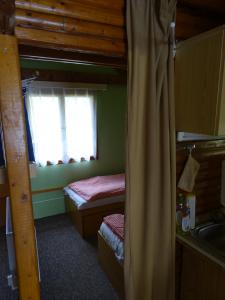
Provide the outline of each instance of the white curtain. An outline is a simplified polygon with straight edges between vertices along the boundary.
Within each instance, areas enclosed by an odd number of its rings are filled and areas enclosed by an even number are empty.
[[[37,87],[28,89],[27,106],[31,129],[36,163],[43,165],[47,163],[55,164],[59,162],[67,163],[72,159],[79,161],[82,159],[88,160],[92,157],[96,157],[96,103],[93,91],[85,89],[63,88],[58,88]]]

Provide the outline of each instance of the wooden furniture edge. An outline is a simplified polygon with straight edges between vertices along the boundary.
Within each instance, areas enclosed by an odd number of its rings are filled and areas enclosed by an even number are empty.
[[[121,299],[125,299],[124,284],[124,275],[123,266],[117,259],[115,255],[115,254],[102,235],[100,231],[98,231],[98,258],[101,266],[104,271],[107,275],[111,283],[119,295]]]
[[[74,201],[70,199],[71,198],[67,195],[64,196],[66,210],[72,220],[73,221],[76,228],[82,237],[85,238],[89,236],[96,235],[101,224],[104,216],[109,215],[115,213],[123,213],[124,211],[124,202],[118,202],[114,203],[86,209],[80,210],[78,210],[74,203]]]

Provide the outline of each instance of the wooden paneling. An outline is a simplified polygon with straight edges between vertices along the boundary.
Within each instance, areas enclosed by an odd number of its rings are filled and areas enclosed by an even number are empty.
[[[82,210],[78,210],[73,200],[70,199],[69,196],[65,196],[65,202],[66,210],[70,216],[73,221],[76,228],[81,235],[82,237],[86,237],[94,235],[96,235],[105,216],[110,215],[116,213],[124,213],[124,202],[118,202],[110,204],[108,204],[96,207],[84,209]]]
[[[107,66],[119,69],[126,70],[127,66],[126,61],[126,57],[114,57],[99,55],[93,55],[95,54],[68,51],[64,51],[55,49],[49,49],[45,48],[28,46],[24,45],[20,45],[19,48],[20,57],[24,59],[40,60],[45,61],[52,61],[56,62],[86,64],[102,66]]]
[[[176,19],[176,38],[179,40],[183,40],[191,37],[208,30],[218,26],[224,24],[225,16],[225,2],[222,0],[213,0],[215,1],[207,0],[208,1],[200,0],[178,0]]]
[[[182,5],[183,6],[188,7],[191,9],[199,11],[202,11],[202,13],[208,14],[209,18],[220,16],[224,16],[225,12],[225,5],[224,0],[182,0],[178,0],[178,5]]]
[[[125,22],[122,9],[105,8],[100,6],[97,8],[94,2],[79,1],[73,0],[75,1],[71,1],[63,0],[65,1],[45,0],[38,0],[22,1],[16,0],[16,7],[33,11],[41,12],[49,14],[58,15],[80,19],[88,21],[91,21],[99,23],[108,24],[118,26],[123,26]]]
[[[65,50],[71,50],[75,49],[86,52],[97,53],[105,54],[113,56],[123,56],[125,52],[125,44],[118,40],[103,39],[96,37],[88,36],[88,38],[84,36],[80,35],[71,35],[63,33],[59,33],[42,30],[28,28],[16,27],[15,29],[15,33],[18,39],[19,43],[26,45],[32,45],[37,46],[41,44],[48,48],[53,48]]]
[[[220,208],[221,182],[221,163],[225,158],[225,146],[224,142],[217,141],[209,143],[205,142],[197,142],[196,145],[197,149],[193,151],[192,155],[200,164],[200,169],[196,179],[194,190],[196,194],[196,208],[197,214],[207,213],[214,209]],[[179,179],[185,165],[188,155],[188,150],[182,149],[186,147],[186,142],[181,145],[177,145],[177,183]],[[206,146],[208,145],[208,149]]]
[[[101,266],[103,270],[104,270],[113,286],[115,288],[119,295],[121,300],[125,299],[124,278],[124,271],[123,266],[118,260],[115,255],[114,251],[112,249],[105,240],[99,230],[98,235],[98,258]]]
[[[198,300],[200,299],[205,300],[224,300],[225,296],[224,289],[225,273],[224,269],[216,264],[200,253],[187,247],[183,247],[182,275],[181,282],[181,287],[180,300]]]
[[[30,78],[34,76],[38,73],[37,80],[40,81],[63,82],[72,82],[85,83],[108,84],[123,84],[125,85],[127,81],[127,73],[122,71],[117,71],[118,75],[110,74],[102,74],[78,72],[66,71],[47,70],[35,69],[36,70],[28,69],[22,69],[22,79],[26,79]]]
[[[176,38],[179,40],[184,40],[216,27],[223,24],[224,22],[224,17],[222,21],[219,17],[219,19],[209,18],[209,16],[196,13],[194,10],[192,10],[182,7],[178,7],[177,11],[176,24]]]
[[[101,0],[97,1],[89,0],[82,1],[70,0],[60,1],[48,0],[22,1],[16,0],[16,13],[15,15],[17,27],[15,32],[20,44],[33,46],[36,45],[46,48],[50,48],[71,51],[78,51],[101,54],[102,55],[124,57],[126,52],[125,33],[125,16],[124,1],[117,0],[116,2],[110,1],[105,2]]]
[[[93,22],[88,22],[83,20],[70,18],[62,16],[51,15],[24,10],[20,9],[16,9],[16,25],[23,27],[32,27],[38,29],[54,31],[58,32],[62,32],[70,34],[84,34],[97,36],[105,38],[113,38],[117,39],[124,40],[125,36],[124,30],[122,27],[112,26],[104,24]]]
[[[176,117],[176,131],[191,132],[213,135],[225,135],[225,125],[224,115],[220,113],[221,106],[225,100],[221,96],[223,75],[224,53],[224,39],[225,27],[223,26],[183,42],[177,48],[175,64],[175,83]]]
[[[126,56],[126,31],[125,26],[126,22],[125,17],[126,4],[124,0],[109,1],[97,0],[99,1],[89,0],[66,0],[62,1],[46,0],[28,0],[26,1],[16,0],[16,18],[17,26],[24,28],[38,29],[44,32],[62,32],[67,35],[72,35],[75,39],[80,36],[87,40],[85,48],[79,43],[71,43],[69,48],[67,42],[62,39],[61,43],[57,42],[62,38],[55,35],[53,39],[58,40],[54,43],[52,39],[48,41],[40,39],[39,46],[46,48],[53,47],[60,50],[75,51],[89,51],[89,53],[94,53],[103,54],[107,56],[118,55]],[[224,23],[225,15],[225,4],[223,0],[208,1],[198,0],[179,0],[177,8],[176,27],[176,39],[183,40],[218,26]],[[120,40],[123,44],[123,49],[122,53],[115,52],[113,47],[111,51],[100,49],[93,49],[93,45],[91,39],[92,35],[100,39],[98,45],[104,43],[104,39],[110,40],[113,44]],[[34,45],[33,34],[30,30],[26,32],[26,41],[20,37],[20,43],[27,45]],[[90,49],[86,47],[88,43],[90,37]],[[38,33],[37,39],[41,37]],[[17,34],[21,34],[18,29]],[[67,51],[66,55],[71,55]],[[51,42],[55,45],[50,46]],[[66,46],[62,46],[65,42]]]
[[[32,206],[32,201],[29,177],[28,157],[26,143],[26,136],[23,106],[19,59],[16,38],[12,36],[0,35],[0,90],[1,92],[0,97],[1,117],[3,128],[6,157],[10,194],[14,240],[16,252],[17,273],[18,279],[20,299],[40,299],[39,281],[37,260],[36,245]]]

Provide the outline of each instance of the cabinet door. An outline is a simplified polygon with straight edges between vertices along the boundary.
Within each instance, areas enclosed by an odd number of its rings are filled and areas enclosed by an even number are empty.
[[[200,254],[185,247],[184,246],[183,253],[182,273],[181,284],[181,295],[180,299],[183,300],[225,300],[225,271],[214,263]]]
[[[220,28],[203,34],[186,41],[178,45],[175,62],[175,86],[176,108],[176,131],[182,131],[212,135],[218,135],[220,105],[221,99],[221,71],[224,28]]]

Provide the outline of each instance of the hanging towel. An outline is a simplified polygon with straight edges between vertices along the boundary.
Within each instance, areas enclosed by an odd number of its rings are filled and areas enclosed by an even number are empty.
[[[186,163],[183,171],[180,178],[178,183],[178,187],[183,190],[188,192],[192,192],[194,187],[196,177],[200,167],[200,164],[193,158],[191,154],[190,153]]]

